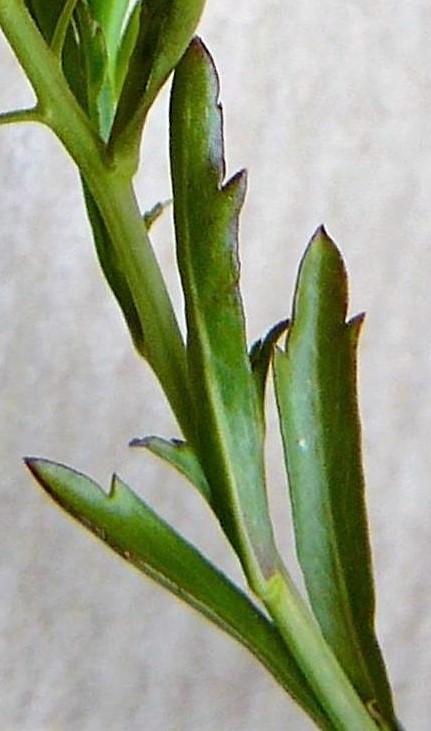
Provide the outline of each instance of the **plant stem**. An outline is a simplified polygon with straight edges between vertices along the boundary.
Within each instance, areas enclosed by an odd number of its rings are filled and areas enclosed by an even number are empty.
[[[144,332],[145,342],[145,356],[159,380],[186,438],[191,432],[190,416],[191,412],[184,344],[165,284],[147,234],[133,188],[131,177],[119,161],[110,158],[103,142],[78,104],[66,83],[56,56],[47,46],[22,0],[0,0],[0,25],[34,89],[38,100],[37,108],[39,119],[49,126],[63,144],[77,165],[95,200],[109,232],[118,258],[131,290]]]
[[[322,706],[338,731],[376,731],[377,727],[331,650],[325,641],[317,624],[288,574],[282,569],[268,580],[266,595],[261,597],[287,645],[295,657]]]
[[[1,113],[0,114],[0,125],[5,125],[26,122],[42,122],[38,109],[36,108],[13,110]]]
[[[184,345],[178,325],[157,261],[153,252],[131,182],[128,178],[123,178],[117,171],[104,168],[104,175],[101,171],[93,176],[85,178],[98,206],[120,258],[122,271],[125,272],[144,331],[144,356],[153,369],[159,380],[186,438],[190,438],[192,429],[190,421],[189,392]]]
[[[60,61],[63,47],[69,25],[78,0],[66,0],[54,33],[51,43],[51,49]]]

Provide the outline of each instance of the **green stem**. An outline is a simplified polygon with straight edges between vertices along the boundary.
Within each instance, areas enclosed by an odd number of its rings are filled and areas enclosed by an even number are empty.
[[[191,434],[189,399],[185,353],[183,341],[159,267],[149,240],[145,225],[130,179],[124,179],[115,170],[111,172],[105,168],[94,175],[85,178],[107,227],[121,261],[121,267],[127,278],[144,332],[144,356],[153,369],[159,380],[175,414],[186,438],[190,438]]]
[[[66,1],[57,24],[51,43],[51,49],[60,61],[61,57],[62,51],[66,36],[72,17],[74,11],[77,4],[78,0],[66,0]]]
[[[28,109],[12,110],[11,111],[0,113],[0,125],[12,124],[26,122],[42,122],[40,114],[37,108],[32,108]]]
[[[268,580],[265,595],[261,597],[266,606],[286,644],[294,655],[309,683],[337,731],[377,731],[377,727],[331,650],[325,641],[317,624],[288,574],[282,570]]]
[[[191,433],[190,417],[191,411],[184,344],[165,284],[147,234],[130,178],[121,165],[121,160],[114,161],[108,156],[105,145],[76,101],[66,83],[55,54],[48,48],[22,0],[0,0],[0,25],[33,87],[38,99],[37,111],[39,119],[52,129],[76,163],[94,198],[112,239],[115,250],[131,290],[144,332],[145,342],[145,356],[158,378],[186,437]]]

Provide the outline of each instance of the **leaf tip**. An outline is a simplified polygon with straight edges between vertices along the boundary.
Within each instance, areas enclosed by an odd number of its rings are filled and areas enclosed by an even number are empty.
[[[332,250],[337,252],[340,257],[338,248],[333,239],[329,235],[323,223],[317,227],[309,242],[307,249],[320,247],[322,249],[327,249]]]
[[[29,456],[23,457],[23,461],[25,465],[29,470],[35,479],[46,489],[46,482],[44,478],[44,473],[46,470],[46,468],[54,464],[47,459]]]
[[[356,315],[349,320],[346,325],[350,338],[352,344],[354,349],[356,349],[360,335],[362,331],[362,327],[365,319],[365,313],[361,312]]]
[[[123,482],[116,472],[114,472],[111,477],[109,488],[107,494],[107,499],[112,501],[115,500],[121,490],[124,486]]]
[[[299,268],[294,301],[294,320],[302,309],[306,317],[314,317],[318,311],[319,316],[326,326],[344,324],[347,312],[348,290],[347,273],[343,258],[336,244],[327,233],[323,225],[320,225],[311,238],[306,249]]]
[[[150,444],[151,438],[150,436],[146,436],[144,437],[135,437],[130,440],[128,444],[129,447],[136,448],[148,448],[149,444]]]

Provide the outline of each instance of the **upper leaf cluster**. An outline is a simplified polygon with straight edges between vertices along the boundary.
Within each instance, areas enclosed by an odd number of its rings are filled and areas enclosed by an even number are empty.
[[[200,17],[205,0],[72,0],[24,0],[45,40],[58,57],[69,86],[103,140],[109,143],[112,149],[131,159],[131,165],[136,168],[140,139],[147,114],[161,87],[184,53]]]

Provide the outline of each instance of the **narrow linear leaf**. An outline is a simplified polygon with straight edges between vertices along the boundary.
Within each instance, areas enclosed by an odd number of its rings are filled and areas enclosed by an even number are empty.
[[[70,26],[66,29],[62,28],[59,33],[62,39],[62,66],[64,74],[71,89],[82,108],[87,112],[87,103],[86,82],[82,54],[74,34]],[[25,0],[25,4],[36,25],[47,44],[51,46],[63,21],[63,12],[70,3],[66,0]],[[54,51],[59,52],[57,46]]]
[[[245,194],[245,176],[243,171],[223,185],[225,171],[221,109],[218,103],[219,84],[215,68],[209,53],[199,39],[194,39],[175,72],[170,107],[170,144],[177,254],[186,307],[188,361],[193,393],[197,443],[193,444],[210,486],[214,508],[225,532],[245,565],[248,578],[255,582],[275,569],[277,561],[266,497],[263,454],[263,436],[257,395],[247,351],[244,317],[238,284],[239,268],[237,248],[238,218]]]
[[[90,118],[103,140],[108,140],[116,105],[113,86],[111,82],[109,71],[109,60],[104,29],[97,21],[93,15],[89,4],[82,2],[77,7],[75,28],[79,38],[79,46],[84,72],[86,92],[86,107]]]
[[[67,0],[64,4],[60,15],[56,24],[54,32],[50,43],[51,49],[55,55],[61,58],[61,56],[68,30],[71,24],[74,11],[79,1],[80,0]]]
[[[182,440],[174,439],[167,440],[157,436],[147,436],[143,438],[135,438],[130,442],[130,446],[135,447],[145,448],[172,466],[195,486],[207,502],[211,504],[211,492],[199,461],[190,445],[186,442]]]
[[[95,18],[100,26],[103,30],[106,41],[108,55],[113,64],[115,64],[116,55],[121,44],[121,40],[123,27],[128,11],[130,4],[130,0],[88,0],[89,5]]]
[[[196,28],[206,0],[141,0],[140,7],[139,28],[134,49],[129,58],[128,70],[125,78],[111,135],[112,146],[117,154],[124,158],[129,157],[133,169],[137,164],[142,128],[149,110],[161,88],[185,51]]]
[[[253,343],[249,355],[260,407],[262,421],[263,425],[265,421],[264,409],[265,405],[265,394],[268,372],[271,364],[276,343],[287,329],[289,325],[289,320],[282,320],[274,325],[266,334],[266,335]]]
[[[137,42],[140,28],[140,6],[138,2],[134,7],[128,19],[127,24],[121,37],[121,41],[117,51],[115,62],[115,84],[116,98],[119,99],[129,68],[129,64],[135,47]]]
[[[64,9],[69,0],[50,0],[48,3],[47,0],[25,0],[25,4],[46,41],[50,45],[60,18]]]
[[[113,38],[111,25],[106,27],[99,23],[94,11],[94,4],[89,0],[79,0],[75,2],[68,0],[26,0],[26,4],[33,18],[47,43],[61,58],[63,72],[72,91],[83,109],[87,113],[104,140],[108,138],[116,108],[115,87],[115,57],[111,61],[107,42]],[[117,1],[113,0],[109,3],[103,2],[105,12],[108,5],[115,6],[112,16],[114,20],[114,33],[124,9],[118,7]],[[108,40],[105,30],[111,34]],[[106,20],[102,11],[101,18]],[[119,45],[122,38],[118,38]]]
[[[127,16],[130,4],[129,0],[81,0],[76,15],[76,27],[81,40],[82,55],[86,63],[86,72],[89,108],[95,107],[98,130],[105,141],[109,138],[121,88],[137,38],[139,23],[136,23],[136,5],[130,17]],[[92,118],[96,117],[93,111]]]
[[[130,563],[198,611],[208,619],[243,645],[265,666],[274,677],[311,716],[319,727],[328,731],[332,728],[301,672],[285,647],[274,626],[246,595],[196,549],[163,520],[117,476],[113,477],[110,493],[106,493],[93,480],[66,466],[43,459],[27,458],[25,462],[40,485],[61,507]]]
[[[294,301],[292,321],[287,334],[285,351],[277,350],[274,361],[275,388],[291,496],[297,551],[311,603],[324,635],[360,696],[391,724],[395,723],[390,690],[383,661],[374,631],[375,600],[367,523],[361,453],[361,440],[356,391],[356,349],[362,315],[346,323],[347,297],[347,277],[343,262],[335,245],[321,227],[310,242],[300,267]]]

